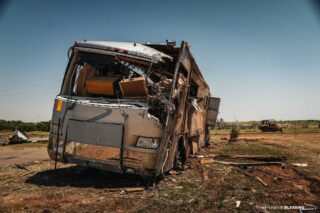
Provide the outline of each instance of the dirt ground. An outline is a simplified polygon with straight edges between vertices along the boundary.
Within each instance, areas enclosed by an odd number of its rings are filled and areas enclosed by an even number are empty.
[[[288,157],[284,167],[278,166],[265,166],[242,168],[242,170],[253,176],[246,175],[234,167],[215,163],[203,164],[199,163],[202,158],[193,157],[188,160],[182,172],[173,171],[155,184],[141,191],[133,192],[128,192],[126,188],[140,187],[144,185],[138,177],[130,175],[119,175],[73,165],[58,164],[58,170],[53,170],[54,163],[45,159],[36,161],[32,157],[30,162],[20,160],[20,151],[18,158],[16,150],[11,152],[4,157],[3,152],[8,153],[9,147],[0,147],[0,158],[17,157],[13,164],[1,164],[0,169],[0,212],[282,212],[286,208],[291,208],[290,212],[298,212],[298,206],[310,207],[309,204],[317,207],[319,213],[320,200],[320,133],[292,133],[288,134],[272,133],[249,133],[241,134],[238,142],[230,144],[224,139],[228,137],[227,132],[218,133],[212,132],[212,147],[203,149],[201,155],[206,156],[216,156],[215,160],[244,162],[249,161],[232,159],[224,156],[233,154],[282,155]],[[308,163],[307,167],[294,167],[290,163]],[[36,147],[26,147],[22,149],[30,151]],[[45,151],[45,147],[36,148]],[[17,162],[22,166],[16,167]],[[262,180],[265,186],[258,179]]]
[[[40,161],[49,160],[46,148],[44,147],[18,147],[12,148],[11,146],[7,146],[5,147],[1,147],[0,150],[0,167],[3,167],[12,166],[16,164],[23,164],[32,162],[36,161]]]

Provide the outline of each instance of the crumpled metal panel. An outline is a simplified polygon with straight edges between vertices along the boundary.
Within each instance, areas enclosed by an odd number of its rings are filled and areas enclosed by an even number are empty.
[[[220,102],[220,98],[212,97],[208,97],[208,103],[207,120],[207,125],[214,126],[216,122],[219,111]]]

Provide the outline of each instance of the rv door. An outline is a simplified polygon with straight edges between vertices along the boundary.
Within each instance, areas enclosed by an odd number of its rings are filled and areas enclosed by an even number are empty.
[[[206,124],[209,126],[214,126],[216,122],[217,118],[219,112],[220,98],[214,97],[207,97],[207,113]]]

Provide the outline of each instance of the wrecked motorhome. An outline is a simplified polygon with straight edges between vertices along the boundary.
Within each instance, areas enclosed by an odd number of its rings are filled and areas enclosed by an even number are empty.
[[[144,44],[120,42],[88,41],[75,42],[69,53],[70,59],[65,74],[60,94],[56,97],[54,105],[48,150],[51,159],[67,163],[73,163],[119,173],[131,173],[140,175],[145,177],[158,176],[175,167],[179,167],[188,158],[189,154],[194,154],[210,139],[209,128],[214,125],[217,117],[220,99],[212,97],[209,87],[204,79],[194,58],[191,53],[187,42],[182,42],[180,47],[176,47],[172,41],[165,44]]]

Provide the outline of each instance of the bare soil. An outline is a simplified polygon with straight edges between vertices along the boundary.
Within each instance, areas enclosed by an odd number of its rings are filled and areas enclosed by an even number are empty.
[[[25,147],[24,148],[22,144],[20,145],[1,147],[0,150],[0,167],[3,167],[12,166],[16,164],[23,164],[32,162],[37,161],[49,160],[48,154],[46,149],[44,146],[34,147]]]
[[[204,165],[195,157],[189,159],[185,166],[184,172],[172,171],[161,180],[142,191],[136,192],[126,192],[125,188],[141,187],[145,186],[144,182],[138,177],[131,175],[122,175],[104,172],[73,165],[58,164],[58,170],[53,170],[54,162],[42,160],[35,162],[32,157],[28,163],[22,160],[23,153],[16,150],[8,151],[9,146],[4,149],[0,146],[0,159],[4,150],[7,158],[14,157],[16,163],[24,163],[26,168],[18,168],[10,164],[0,164],[0,212],[284,212],[278,208],[293,206],[306,206],[310,203],[320,209],[320,133],[281,134],[277,133],[251,133],[241,134],[238,142],[228,143],[224,138],[228,137],[228,133],[212,133],[213,147],[203,149],[201,154],[208,156],[212,154],[252,154],[285,155],[288,159],[284,168],[277,166],[264,166],[242,169],[267,183],[266,187],[256,179],[241,173],[232,167],[214,163]],[[307,163],[308,167],[294,167],[290,163]],[[225,161],[236,161],[235,159],[221,158]],[[25,147],[24,150],[33,150],[35,147]],[[236,207],[236,202],[240,200],[240,207]],[[36,149],[45,151],[45,147]],[[236,160],[241,163],[245,160]],[[290,212],[298,212],[297,209]]]

